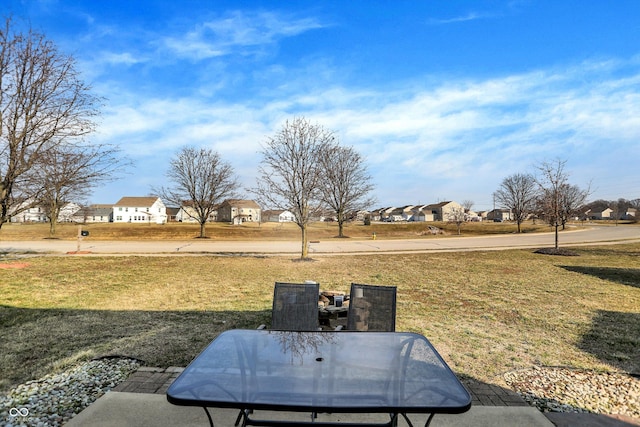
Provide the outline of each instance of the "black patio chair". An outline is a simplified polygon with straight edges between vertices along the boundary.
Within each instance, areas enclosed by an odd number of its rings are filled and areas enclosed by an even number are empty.
[[[301,284],[276,282],[274,289],[271,329],[275,330],[296,331],[315,331],[320,329],[318,305],[319,295],[319,283],[307,283]]]
[[[287,331],[316,331],[320,330],[318,302],[319,302],[319,283],[305,283],[301,284],[276,282],[274,288],[271,328],[272,330]],[[241,409],[235,423],[235,427],[239,425],[243,417],[247,417],[253,410]],[[267,325],[260,325],[257,329],[265,329]],[[315,413],[311,415],[315,419]]]
[[[394,286],[383,286],[351,283],[351,287],[346,329],[358,331],[370,331],[391,332],[395,332],[396,306],[396,298],[397,288]]]

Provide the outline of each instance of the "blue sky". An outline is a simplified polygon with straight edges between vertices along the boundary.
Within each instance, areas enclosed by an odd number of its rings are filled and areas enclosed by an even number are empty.
[[[0,9],[42,31],[66,53],[74,54],[83,77],[105,101],[94,141],[117,144],[135,164],[123,178],[95,190],[91,203],[115,203],[121,196],[142,196],[164,183],[168,162],[182,145],[211,147],[233,165],[244,187],[254,187],[262,144],[289,119],[302,116],[335,132],[342,144],[353,146],[364,156],[376,186],[377,207],[471,199],[476,210],[493,208],[492,194],[504,178],[515,173],[535,171],[534,165],[544,160],[565,159],[571,183],[585,188],[591,183],[592,199],[640,199],[640,2],[634,0],[609,2],[593,0],[559,1],[302,1],[3,0]]]

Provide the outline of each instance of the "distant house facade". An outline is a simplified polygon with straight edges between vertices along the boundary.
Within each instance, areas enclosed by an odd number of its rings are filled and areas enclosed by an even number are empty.
[[[435,215],[431,209],[427,209],[427,205],[420,205],[415,207],[414,207],[412,216],[411,221],[418,222],[431,222],[435,221]]]
[[[182,205],[178,210],[175,216],[175,220],[179,222],[187,222],[199,223],[199,216],[196,210],[193,206],[193,202],[189,201],[185,201]],[[218,209],[213,209],[210,213],[206,221],[207,222],[213,222],[217,221],[218,217]]]
[[[74,217],[75,213],[79,211],[82,207],[78,204],[73,202],[69,202],[64,204],[61,208],[58,215],[58,222],[74,222]]]
[[[94,205],[87,206],[80,209],[73,214],[72,220],[76,223],[104,223],[113,222],[113,205],[103,204],[92,204]]]
[[[262,213],[262,217],[264,221],[269,222],[281,222],[279,223],[288,222],[295,222],[295,217],[293,213],[287,210],[267,210]]]
[[[228,199],[221,203],[218,210],[217,220],[221,222],[229,222],[235,224],[240,224],[244,222],[260,222],[261,218],[261,208],[255,201],[238,199]]]
[[[491,220],[500,222],[503,221],[509,221],[513,220],[513,216],[511,210],[507,209],[496,209],[489,211],[487,214],[486,219],[491,221]]]
[[[43,208],[39,206],[34,206],[22,211],[15,215],[11,215],[10,222],[15,223],[42,222],[47,222],[48,218]]]
[[[429,213],[433,214],[434,220],[437,221],[447,221],[465,209],[458,203],[454,201],[445,201],[439,203],[426,205],[423,209],[427,214]]]
[[[113,207],[113,222],[118,223],[150,223],[163,224],[167,222],[167,218],[166,207],[160,198],[156,197],[122,197]]]
[[[590,209],[585,212],[585,216],[589,219],[594,220],[605,220],[612,219],[611,215],[614,212],[613,209],[607,207],[607,208],[604,209],[600,211],[601,210],[592,210]]]

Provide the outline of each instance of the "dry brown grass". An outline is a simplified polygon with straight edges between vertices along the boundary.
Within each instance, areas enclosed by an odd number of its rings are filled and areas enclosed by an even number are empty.
[[[295,262],[289,258],[223,257],[37,257],[28,259],[27,268],[3,269],[0,290],[0,390],[88,358],[112,353],[138,357],[151,366],[185,366],[218,332],[232,328],[253,328],[268,321],[274,281],[319,280],[321,288],[347,291],[352,281],[398,286],[398,330],[415,331],[427,336],[457,373],[490,383],[502,384],[501,374],[509,370],[536,365],[565,365],[590,369],[640,371],[640,243],[602,247],[573,248],[579,257],[544,256],[527,250],[456,253],[327,257],[311,262]]]
[[[199,226],[195,224],[181,223],[171,223],[163,225],[151,224],[132,224],[100,223],[100,224],[84,224],[81,229],[89,231],[91,240],[178,240],[193,239],[199,237]],[[246,223],[242,225],[233,225],[225,223],[209,223],[206,228],[207,238],[214,240],[294,240],[300,237],[299,227],[292,223]],[[422,237],[427,238],[433,237],[428,230],[429,225],[436,226],[444,230],[446,234],[457,235],[456,225],[444,223],[374,223],[367,227],[358,221],[345,226],[345,236],[352,238],[370,238],[373,233],[380,239],[401,239]],[[49,238],[49,228],[47,224],[4,224],[0,230],[0,240],[32,240]],[[461,232],[463,236],[513,233],[517,230],[515,224],[487,222],[483,223],[468,223],[463,226]],[[309,235],[311,240],[334,238],[338,235],[337,223],[318,222],[310,224]],[[79,226],[74,224],[58,224],[55,238],[70,240],[77,238]],[[524,232],[549,231],[549,226],[529,223],[522,227]]]

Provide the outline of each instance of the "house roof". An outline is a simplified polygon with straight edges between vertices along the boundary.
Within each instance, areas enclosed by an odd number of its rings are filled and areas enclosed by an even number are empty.
[[[142,207],[149,207],[153,205],[158,199],[158,197],[122,197],[114,206]]]
[[[111,215],[112,211],[111,205],[91,205],[91,206],[80,208],[73,216],[107,216]]]
[[[241,207],[246,208],[261,209],[261,208],[256,202],[252,200],[234,199],[230,199],[226,200],[220,205],[221,207],[226,206],[230,206],[232,205]]]

